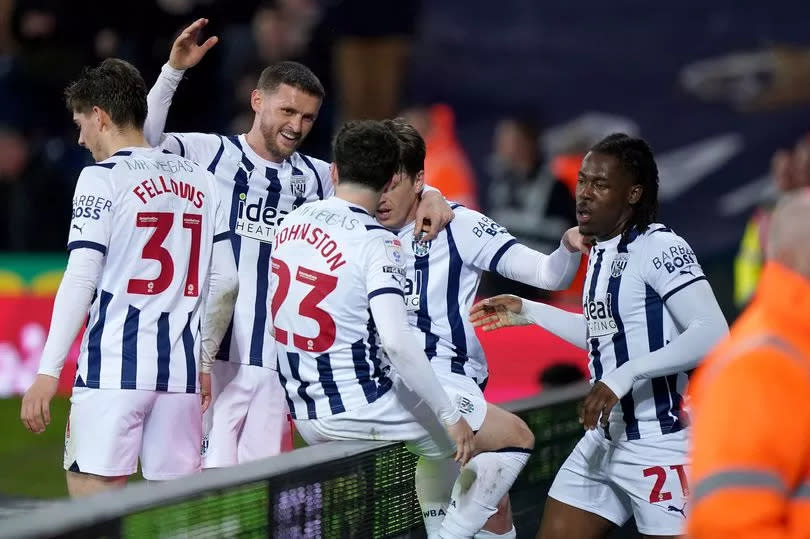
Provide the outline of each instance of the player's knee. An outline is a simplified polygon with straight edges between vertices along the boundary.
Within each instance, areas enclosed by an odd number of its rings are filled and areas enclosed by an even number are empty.
[[[512,529],[512,517],[508,494],[507,493],[498,503],[496,513],[490,517],[483,529],[490,532],[500,535],[505,533]]]
[[[512,442],[510,445],[527,449],[533,449],[535,444],[535,438],[533,433],[528,426],[522,419],[515,415],[512,415],[512,423],[511,427],[512,435]]]

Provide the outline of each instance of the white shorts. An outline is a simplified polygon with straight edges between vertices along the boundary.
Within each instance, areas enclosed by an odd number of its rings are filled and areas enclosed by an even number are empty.
[[[203,432],[202,455],[204,468],[225,467],[277,455],[283,451],[292,449],[290,422],[284,389],[281,385],[276,371],[263,367],[219,360],[214,362],[212,373],[212,402],[203,418]]]
[[[634,515],[639,532],[646,535],[680,535],[684,533],[687,509],[688,435],[686,429],[672,434],[638,440],[617,442],[606,440],[599,431],[593,430],[585,434],[560,469],[549,491],[549,496],[568,505],[599,515],[621,526]]]
[[[435,374],[448,395],[452,403],[458,408],[473,431],[478,431],[483,426],[487,411],[487,403],[479,384],[473,379],[467,376],[453,373],[444,372]]]
[[[167,480],[198,472],[201,466],[200,449],[202,421],[199,394],[158,392],[145,390],[74,388],[66,431],[64,459],[65,470],[111,477],[127,476],[136,472],[139,456],[143,475],[147,480]]]
[[[394,383],[393,388],[375,402],[357,409],[320,419],[309,420],[295,419],[296,428],[309,445],[335,440],[403,441],[411,452],[432,459],[448,458],[455,453],[455,445],[430,408],[396,376],[392,376]],[[473,423],[482,422],[486,411],[486,404],[480,390],[473,380],[456,374],[453,384],[442,382],[452,402],[465,404],[466,417]]]

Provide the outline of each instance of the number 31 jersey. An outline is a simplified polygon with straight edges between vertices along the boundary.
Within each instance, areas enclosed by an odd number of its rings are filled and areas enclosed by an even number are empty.
[[[105,255],[104,265],[83,338],[75,383],[77,387],[136,389],[194,393],[198,390],[201,306],[206,293],[213,242],[229,239],[226,217],[218,197],[213,176],[198,165],[184,158],[152,148],[127,148],[107,159],[84,168],[79,177],[75,191],[67,250],[93,248]]]

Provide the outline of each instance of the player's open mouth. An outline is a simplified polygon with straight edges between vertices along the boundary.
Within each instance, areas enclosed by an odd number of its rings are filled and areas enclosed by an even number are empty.
[[[281,133],[279,133],[281,137],[286,143],[290,145],[294,145],[297,144],[300,138],[300,135],[290,134],[292,133],[279,132]]]
[[[378,208],[376,215],[379,220],[385,220],[390,216],[391,210],[386,208]]]
[[[576,209],[576,217],[579,224],[588,223],[591,219],[591,213],[589,210],[581,209]]]

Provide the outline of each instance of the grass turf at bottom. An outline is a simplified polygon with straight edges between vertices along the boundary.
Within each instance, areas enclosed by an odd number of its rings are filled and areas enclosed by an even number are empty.
[[[66,420],[69,408],[69,398],[55,397],[51,404],[51,422],[44,434],[33,434],[26,429],[20,419],[20,408],[21,398],[12,398],[0,399],[0,430],[3,434],[3,440],[0,444],[0,495],[12,497],[52,498],[67,496],[63,464],[64,440]]]

